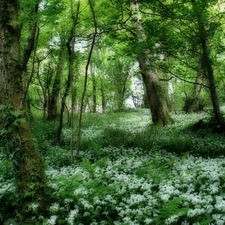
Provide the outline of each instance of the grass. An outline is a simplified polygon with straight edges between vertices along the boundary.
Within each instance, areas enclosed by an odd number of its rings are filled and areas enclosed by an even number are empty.
[[[194,131],[190,127],[201,119],[208,120],[207,116],[203,114],[184,115],[186,114],[173,115],[176,122],[172,125],[159,130],[150,123],[150,116],[148,110],[139,110],[134,112],[102,114],[84,114],[81,161],[70,165],[70,153],[68,144],[70,139],[70,130],[66,128],[63,131],[63,144],[59,145],[54,139],[57,126],[55,122],[48,123],[37,118],[32,125],[32,130],[38,147],[46,163],[46,171],[50,196],[49,216],[37,215],[32,219],[36,224],[55,225],[78,225],[113,224],[117,225],[174,224],[180,225],[195,224],[225,224],[225,162],[224,157],[225,143],[223,134],[216,134],[210,129]],[[10,162],[1,155],[0,168],[0,223],[14,218],[12,212],[16,207],[13,200],[16,196],[13,179],[13,173],[7,173],[5,168],[10,171]],[[35,212],[36,205],[30,205]]]

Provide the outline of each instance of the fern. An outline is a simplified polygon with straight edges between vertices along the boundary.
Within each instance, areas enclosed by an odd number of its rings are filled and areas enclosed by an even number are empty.
[[[200,225],[209,225],[213,220],[208,212],[207,214],[203,216],[207,217],[205,218],[204,219],[200,221]]]
[[[185,199],[184,197],[176,197],[166,202],[159,210],[159,215],[155,218],[152,220],[157,224],[162,224],[162,220],[163,221],[168,218],[175,215],[181,215],[179,216],[186,214],[188,212],[189,208],[182,207],[182,204]]]
[[[200,225],[208,225],[214,220],[211,218],[207,219],[206,219],[200,222]]]
[[[80,163],[80,167],[84,169],[88,172],[89,172],[89,173],[92,177],[95,173],[95,167],[91,164],[88,162],[84,161]]]

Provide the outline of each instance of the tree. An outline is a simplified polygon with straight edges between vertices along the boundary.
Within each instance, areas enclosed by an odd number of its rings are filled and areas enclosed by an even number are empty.
[[[130,74],[131,62],[132,62],[128,57],[124,56],[123,57],[117,54],[110,60],[108,60],[108,66],[107,70],[108,78],[110,86],[111,99],[113,106],[114,110],[120,112],[124,110],[124,106],[125,101],[128,96],[129,93],[128,93],[130,81]]]
[[[19,4],[18,0],[0,0],[0,40],[1,44],[0,55],[0,111],[1,109],[0,124],[1,132],[0,134],[1,142],[11,155],[15,173],[18,197],[18,208],[23,218],[25,218],[32,215],[32,210],[27,206],[31,203],[38,203],[38,212],[46,211],[45,176],[44,165],[40,155],[36,148],[32,138],[25,112],[25,107],[22,74],[22,64],[20,56],[20,39],[21,27],[18,22]]]
[[[197,37],[199,41],[202,50],[201,61],[202,68],[205,74],[208,81],[208,83],[213,109],[215,116],[216,120],[220,126],[221,128],[225,129],[225,121],[220,110],[219,102],[216,85],[215,81],[214,70],[213,68],[211,56],[210,41],[214,34],[216,30],[218,25],[214,23],[211,22],[207,15],[208,11],[207,10],[207,6],[206,4],[202,4],[202,2],[196,0],[192,0],[192,6],[197,20],[198,26],[198,35]],[[213,3],[216,1],[212,1]]]
[[[80,113],[79,112],[78,126],[77,143],[77,158],[79,158],[80,151],[81,147],[81,143],[82,131],[81,132],[82,126],[82,119],[83,115],[84,101],[87,88],[88,77],[88,73],[91,60],[93,51],[95,44],[97,32],[97,23],[94,9],[94,5],[92,1],[93,0],[88,0],[88,1],[90,8],[91,13],[93,20],[94,26],[94,30],[92,39],[90,49],[88,56],[87,62],[85,68],[85,75],[84,79],[83,90],[81,98]]]
[[[72,112],[73,112],[74,108],[73,106],[75,101],[74,96],[75,98],[74,94],[75,94],[73,89],[74,75],[74,69],[75,53],[75,49],[76,31],[76,27],[78,23],[78,19],[80,8],[80,2],[79,0],[77,4],[76,13],[74,17],[73,2],[72,0],[70,1],[70,5],[71,17],[72,23],[70,31],[70,34],[67,40],[66,47],[67,45],[68,55],[68,59],[69,67],[68,76],[66,82],[66,87],[62,97],[60,115],[59,124],[57,134],[57,140],[59,141],[61,140],[61,136],[63,125],[63,117],[64,111],[66,104],[66,100],[69,94],[69,90],[72,89]],[[71,123],[73,129],[73,113],[72,113],[71,118],[72,118],[72,122]]]
[[[51,120],[56,118],[58,113],[58,110],[57,106],[59,99],[59,95],[60,93],[62,76],[65,64],[65,48],[66,44],[64,39],[62,38],[64,37],[60,37],[61,41],[61,45],[59,54],[58,58],[58,62],[53,84],[52,88],[48,105],[48,120]]]
[[[168,125],[172,123],[172,120],[169,114],[169,110],[168,108],[166,94],[161,83],[160,84],[159,78],[156,71],[151,63],[152,56],[151,47],[147,43],[145,31],[141,18],[141,16],[138,5],[137,3],[130,6],[134,14],[133,23],[135,28],[133,34],[135,38],[137,45],[136,49],[137,61],[138,59],[140,69],[146,89],[147,96],[151,111],[153,124],[157,125],[162,126]]]

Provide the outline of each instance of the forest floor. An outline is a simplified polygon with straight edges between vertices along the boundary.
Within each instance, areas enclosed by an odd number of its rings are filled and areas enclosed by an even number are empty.
[[[108,225],[113,224],[118,225],[173,224],[189,225],[206,224],[225,224],[225,141],[223,133],[215,133],[209,126],[202,129],[193,129],[193,125],[201,119],[206,123],[210,121],[206,114],[197,114],[187,115],[181,113],[173,116],[175,124],[160,129],[153,126],[148,110],[138,110],[122,113],[94,114],[88,113],[84,115],[81,148],[79,162],[75,161],[71,166],[70,154],[70,128],[64,128],[61,143],[56,143],[55,138],[57,122],[47,122],[37,117],[32,124],[32,131],[38,147],[45,161],[50,196],[49,217],[38,215],[32,218],[37,224],[54,225]],[[0,162],[0,221],[12,217],[9,212],[15,205],[15,192],[14,181],[10,161],[1,155]],[[31,201],[29,207],[35,211],[38,205]],[[76,155],[76,148],[73,154]]]

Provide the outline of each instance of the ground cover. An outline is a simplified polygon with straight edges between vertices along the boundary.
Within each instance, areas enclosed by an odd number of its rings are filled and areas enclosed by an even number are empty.
[[[48,183],[48,190],[50,197],[48,210],[49,216],[37,215],[31,219],[37,224],[53,225],[57,224],[62,225],[113,224],[117,225],[146,224],[225,224],[225,162],[224,158],[225,146],[224,135],[215,133],[208,129],[193,131],[191,126],[201,119],[208,120],[207,115],[203,114],[188,115],[182,114],[174,115],[175,122],[172,126],[158,129],[151,125],[148,111],[143,110],[118,114],[88,114],[84,115],[81,161],[70,165],[70,154],[68,145],[70,137],[70,128],[63,130],[63,141],[59,143],[54,142],[54,135],[55,123],[49,124],[40,120],[36,120],[32,127],[37,144],[45,160]],[[16,209],[14,180],[9,160],[2,155],[0,163],[0,221],[13,221],[15,214],[9,212]],[[38,206],[34,201],[27,205],[35,211]]]

